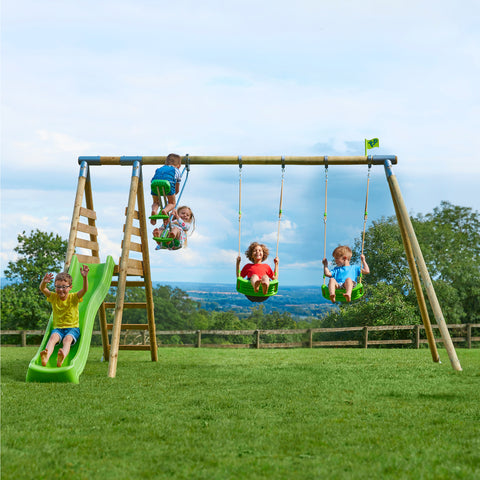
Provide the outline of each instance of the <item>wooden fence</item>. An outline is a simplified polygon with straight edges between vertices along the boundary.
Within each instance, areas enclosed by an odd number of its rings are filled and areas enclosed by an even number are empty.
[[[321,347],[353,347],[366,348],[370,346],[383,345],[396,346],[394,345],[408,346],[419,349],[420,345],[428,343],[424,335],[424,325],[398,325],[396,326],[375,326],[332,328],[293,329],[261,330],[193,330],[157,331],[158,347],[185,347],[246,348],[289,348],[302,347],[306,348]],[[448,328],[452,337],[452,341],[460,347],[472,348],[472,342],[480,342],[480,324],[450,324]],[[128,329],[123,331],[121,341],[128,345],[149,344],[148,332],[135,330],[132,325],[128,325]],[[0,332],[1,337],[5,336],[16,335],[20,337],[20,344],[2,344],[2,346],[27,346],[27,336],[43,337],[45,331],[39,330],[4,330]],[[381,338],[387,331],[396,336],[405,336],[409,338]],[[239,343],[232,343],[222,339],[226,337],[239,337]],[[436,336],[435,341],[440,344],[444,341]],[[286,341],[285,336],[294,336],[290,341]],[[94,331],[93,335],[101,335],[101,331]],[[342,339],[332,339],[340,333]],[[433,330],[438,330],[438,326],[432,325]],[[321,340],[322,336],[330,338]]]

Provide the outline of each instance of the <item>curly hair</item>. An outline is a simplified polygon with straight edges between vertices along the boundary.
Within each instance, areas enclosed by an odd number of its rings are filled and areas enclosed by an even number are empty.
[[[55,282],[58,281],[65,281],[72,285],[73,280],[71,275],[66,272],[61,272],[57,274],[55,278]]]
[[[254,262],[253,254],[253,250],[258,246],[262,247],[263,252],[263,256],[262,261],[266,260],[269,254],[269,250],[266,246],[266,245],[258,243],[259,242],[252,242],[249,246],[247,250],[245,252],[246,257],[251,261]]]
[[[334,258],[338,258],[346,256],[347,258],[351,258],[352,256],[352,250],[347,246],[342,245],[335,248],[332,254]]]

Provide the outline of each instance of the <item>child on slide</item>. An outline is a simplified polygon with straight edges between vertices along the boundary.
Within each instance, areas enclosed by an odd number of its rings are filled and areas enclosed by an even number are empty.
[[[79,291],[74,293],[70,293],[72,286],[72,279],[71,275],[65,272],[58,273],[55,279],[55,292],[51,292],[46,285],[55,277],[52,273],[47,273],[42,280],[39,287],[41,292],[47,297],[47,301],[52,304],[53,316],[53,328],[45,349],[40,354],[42,366],[46,366],[56,344],[62,341],[63,343],[62,348],[59,349],[57,359],[57,367],[61,367],[70,350],[71,345],[75,344],[80,337],[79,320],[79,310],[78,306],[88,289],[88,276],[89,268],[85,264],[80,270],[83,280],[83,288]]]

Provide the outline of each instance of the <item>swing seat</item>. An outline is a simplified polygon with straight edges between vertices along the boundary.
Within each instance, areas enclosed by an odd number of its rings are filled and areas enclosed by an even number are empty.
[[[266,295],[263,294],[260,286],[259,292],[255,292],[253,287],[250,281],[241,277],[237,277],[237,283],[236,288],[238,292],[245,295],[250,301],[255,302],[262,302],[266,300],[270,297],[276,295],[278,291],[278,280],[271,280],[269,286],[268,291]]]
[[[357,283],[357,285],[353,288],[351,298],[352,302],[361,298],[364,294],[364,288],[362,283]],[[344,289],[336,289],[336,293],[335,300],[337,302],[344,303],[348,303],[343,294],[347,291]],[[328,285],[324,284],[322,286],[322,296],[326,299],[330,301],[330,296],[329,292]]]
[[[160,194],[159,197],[163,197],[167,195],[170,191],[171,187],[170,182],[166,180],[156,179],[151,182],[151,191],[155,191]],[[157,220],[160,219],[169,219],[169,215],[165,215],[160,213],[159,214],[150,216],[149,219]]]
[[[160,194],[164,196],[169,194],[169,193],[171,189],[171,185],[169,181],[160,179],[156,179],[151,181],[151,190],[154,191],[160,192]]]

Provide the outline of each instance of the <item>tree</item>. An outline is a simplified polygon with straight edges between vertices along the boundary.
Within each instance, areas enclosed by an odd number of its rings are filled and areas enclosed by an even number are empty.
[[[38,288],[42,278],[48,272],[58,272],[62,270],[62,263],[65,257],[68,243],[57,234],[42,232],[38,228],[27,235],[25,231],[17,236],[18,244],[14,251],[18,256],[17,260],[9,262],[4,273],[6,278],[16,283],[2,288],[1,317],[2,328],[9,329],[40,329],[45,327],[51,312],[51,308]]]

